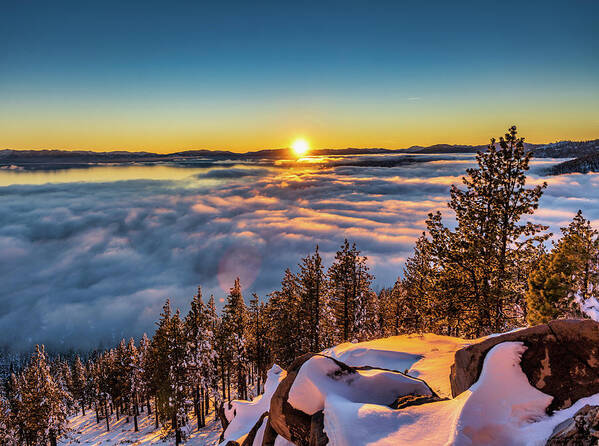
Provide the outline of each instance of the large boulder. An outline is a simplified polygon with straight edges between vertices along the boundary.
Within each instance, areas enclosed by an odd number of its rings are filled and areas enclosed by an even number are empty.
[[[436,395],[424,381],[406,375],[398,371],[378,368],[366,365],[356,367],[350,366],[336,359],[323,354],[306,354],[295,361],[288,370],[286,378],[282,381],[271,398],[269,425],[277,434],[298,446],[325,446],[329,441],[324,430],[326,414],[325,407],[330,397],[339,402],[383,405],[389,407],[400,397],[413,394],[413,400],[423,399],[421,403],[436,401]],[[406,406],[411,404],[405,401]]]
[[[585,405],[572,417],[559,424],[554,430],[546,445],[549,446],[595,446],[599,444],[599,406],[595,406]]]
[[[521,368],[528,378],[529,383],[544,393],[553,396],[553,400],[547,409],[548,413],[571,406],[577,399],[599,393],[599,323],[591,320],[556,320],[549,323],[490,337],[481,342],[471,345],[456,352],[450,375],[452,393],[454,397],[466,390],[476,382],[481,372],[485,356],[490,349],[499,343],[517,341],[522,342],[527,348],[521,358]]]
[[[286,439],[300,446],[304,445],[308,446],[312,421],[311,416],[291,406],[288,401],[289,393],[298,372],[302,365],[311,358],[314,354],[308,353],[297,358],[287,370],[287,375],[280,383],[271,398],[268,425],[268,427]]]

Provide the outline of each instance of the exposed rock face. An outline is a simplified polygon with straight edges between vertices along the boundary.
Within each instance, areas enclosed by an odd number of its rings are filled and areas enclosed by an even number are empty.
[[[595,446],[599,444],[599,406],[592,406],[586,405],[581,409],[571,418],[558,425],[554,430],[552,435],[546,444],[548,446]]]
[[[268,422],[270,427],[276,432],[283,437],[299,446],[309,446],[310,435],[312,420],[311,416],[291,406],[288,401],[289,392],[297,374],[302,365],[315,354],[308,353],[295,360],[287,370],[287,376],[282,380],[271,398],[270,413]]]
[[[220,437],[220,441],[221,443],[224,439],[224,433],[227,428],[229,424],[229,421],[226,416],[224,407],[224,403],[216,407],[216,414],[218,417],[221,423],[222,428],[222,432]],[[230,402],[228,402],[229,409],[232,407]]]
[[[442,398],[436,395],[405,395],[397,398],[390,406],[393,409],[402,409],[413,406],[417,406],[434,402],[440,401],[447,400],[447,398]]]
[[[365,366],[353,367],[327,355],[319,354],[307,354],[295,360],[288,370],[286,378],[282,380],[271,399],[269,424],[265,432],[263,446],[271,446],[273,437],[270,428],[279,435],[299,446],[323,446],[329,443],[329,439],[324,431],[324,415],[322,407],[318,408],[319,403],[311,404],[323,397],[324,404],[324,396],[318,393],[310,396],[303,394],[302,386],[314,387],[314,379],[330,392],[337,392],[345,398],[356,398],[365,403],[381,404],[381,398],[387,401],[383,404],[394,404],[393,399],[400,395],[410,393],[409,397],[399,398],[402,408],[440,400],[425,382],[417,378],[409,377],[398,371]],[[301,392],[301,397],[311,399],[307,406],[312,408],[307,412],[292,406],[293,392]],[[371,377],[370,371],[386,376],[382,379],[388,381],[379,381],[379,388],[381,382],[390,383],[391,387],[383,387],[379,389],[368,388]],[[306,373],[298,379],[301,370]],[[321,377],[328,384],[322,384]]]
[[[502,342],[521,341],[528,348],[522,355],[521,366],[531,385],[554,398],[547,410],[548,414],[555,410],[569,407],[580,398],[599,393],[599,323],[589,320],[556,320],[544,325],[540,325],[517,331],[496,336],[457,351],[455,355],[455,362],[451,369],[451,381],[452,393],[454,397],[466,390],[476,381],[480,375],[486,353],[494,346]]]

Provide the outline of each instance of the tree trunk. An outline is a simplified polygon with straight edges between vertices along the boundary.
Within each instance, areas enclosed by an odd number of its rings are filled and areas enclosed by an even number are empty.
[[[148,415],[151,415],[152,411],[151,413],[151,407],[150,398],[148,395],[147,400],[147,409]]]
[[[205,423],[204,406],[204,389],[205,388],[201,387],[199,395],[200,404],[199,405],[200,411],[201,426],[203,427],[207,424]]]
[[[139,431],[138,424],[138,417],[139,413],[137,401],[135,401],[134,410],[134,431],[137,432]]]
[[[105,400],[104,403],[104,408],[106,423],[107,431],[110,431],[109,420],[108,408]]]
[[[222,386],[223,400],[226,400],[226,388],[225,375],[224,366],[221,365],[221,376]]]
[[[85,416],[85,405],[83,399],[81,402],[82,415]]]
[[[175,442],[176,446],[178,446],[181,442],[181,433],[177,423],[177,418],[176,414],[174,414],[172,420],[172,425],[173,429],[175,432]]]
[[[155,427],[157,430],[159,426],[158,411],[157,396],[155,396]]]
[[[49,434],[50,442],[50,446],[57,446],[57,443],[56,436],[53,430],[50,430]]]
[[[230,401],[231,399],[231,393],[230,376],[230,370],[227,370],[227,400]]]
[[[205,394],[205,415],[207,416],[209,413],[210,400],[209,395],[208,389],[206,389]]]
[[[95,409],[96,419],[97,424],[99,424],[100,420],[98,408],[97,403],[96,401],[94,404]]]

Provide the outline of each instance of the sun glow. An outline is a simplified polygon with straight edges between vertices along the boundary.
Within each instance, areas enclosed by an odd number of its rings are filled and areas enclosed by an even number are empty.
[[[307,140],[302,138],[297,138],[293,143],[291,147],[296,155],[298,156],[302,156],[306,154],[309,150],[310,148],[309,144]]]

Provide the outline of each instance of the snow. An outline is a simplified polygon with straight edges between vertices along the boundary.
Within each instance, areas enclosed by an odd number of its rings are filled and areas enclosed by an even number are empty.
[[[466,340],[459,338],[430,334],[418,335],[414,334],[389,337],[361,343],[345,343],[323,351],[324,355],[332,357],[351,366],[363,366],[367,365],[378,368],[402,371],[407,371],[408,375],[422,379],[440,396],[451,397],[451,388],[449,379],[450,369],[454,361],[455,351],[474,343],[480,342],[480,340]]]
[[[520,359],[526,348],[521,342],[504,342],[493,347],[486,355],[480,377],[470,388],[455,398],[395,410],[388,406],[399,396],[411,393],[430,394],[428,387],[413,375],[422,378],[442,396],[449,395],[449,372],[456,350],[479,340],[472,341],[436,335],[405,335],[359,343],[346,343],[326,350],[322,353],[353,366],[372,366],[352,373],[344,372],[333,359],[318,354],[302,365],[290,390],[288,401],[292,406],[309,414],[324,410],[324,430],[331,446],[392,446],[403,444],[418,446],[441,445],[470,446],[543,446],[558,424],[571,417],[586,404],[599,405],[599,394],[579,400],[571,407],[548,416],[545,411],[553,398],[530,385],[520,366]],[[133,424],[111,418],[111,432],[106,432],[104,423],[96,424],[94,414],[91,410],[86,417],[77,416],[70,419],[71,432],[58,443],[62,446],[81,444],[96,446],[103,445],[133,444],[142,446],[175,444],[172,437],[165,437],[167,430],[154,430],[154,417],[140,414],[140,432],[133,433]],[[241,442],[269,408],[271,396],[287,373],[276,365],[269,370],[264,394],[251,401],[233,401],[226,414],[231,423],[224,434],[224,444],[230,440]],[[188,446],[217,445],[221,426],[211,412],[207,427],[197,432],[194,419],[189,429]],[[264,417],[252,445],[261,446],[268,417]],[[287,440],[277,436],[275,446],[291,446]],[[406,370],[413,376],[406,376],[396,370]]]
[[[225,414],[230,423],[224,433],[224,438],[223,445],[230,441],[236,441],[241,443],[245,437],[258,421],[262,414],[269,411],[271,398],[278,385],[286,376],[286,372],[275,363],[267,373],[267,379],[264,386],[264,393],[251,401],[235,400],[231,401],[231,407],[225,403]]]
[[[575,297],[575,299],[578,303],[582,312],[588,316],[592,320],[599,322],[599,302],[596,297],[592,296],[584,300],[578,293]]]
[[[105,421],[101,419],[99,424],[96,423],[95,413],[92,409],[83,416],[79,414],[69,419],[69,433],[58,441],[59,446],[83,445],[94,446],[116,445],[155,446],[175,445],[173,436],[166,437],[168,432],[162,428],[154,429],[154,413],[147,417],[147,412],[141,413],[139,417],[139,432],[134,432],[132,416],[129,423],[125,423],[125,417],[121,417],[118,422],[113,415],[110,420],[110,432],[106,431]],[[217,445],[221,430],[220,421],[215,418],[213,410],[207,418],[207,426],[198,431],[195,418],[190,417],[191,424],[188,428],[188,439],[185,446],[212,446]]]
[[[265,417],[264,417],[263,421],[258,430],[254,439],[252,446],[262,446],[263,439],[266,426],[268,420],[268,416],[267,416]]]
[[[599,395],[579,401],[571,408],[557,412],[552,417],[546,416],[545,409],[552,401],[552,397],[541,392],[530,385],[520,366],[520,358],[526,348],[521,342],[505,342],[497,345],[490,350],[485,360],[479,380],[469,389],[454,399],[394,410],[384,405],[373,403],[357,403],[349,401],[341,395],[330,395],[326,398],[324,410],[324,429],[332,445],[387,445],[408,444],[418,446],[438,445],[475,446],[501,446],[505,445],[522,446],[532,446],[543,445],[559,423],[571,416],[583,405],[590,402],[599,403]]]
[[[421,381],[402,374],[398,372],[375,369],[367,370],[357,370],[356,373],[341,372],[338,364],[329,358],[317,355],[312,357],[301,367],[289,392],[288,402],[294,407],[310,415],[324,409],[326,398],[330,395],[342,398],[347,402],[360,403],[372,403],[384,405],[392,404],[398,396],[411,394],[432,395],[431,391],[426,384]]]

